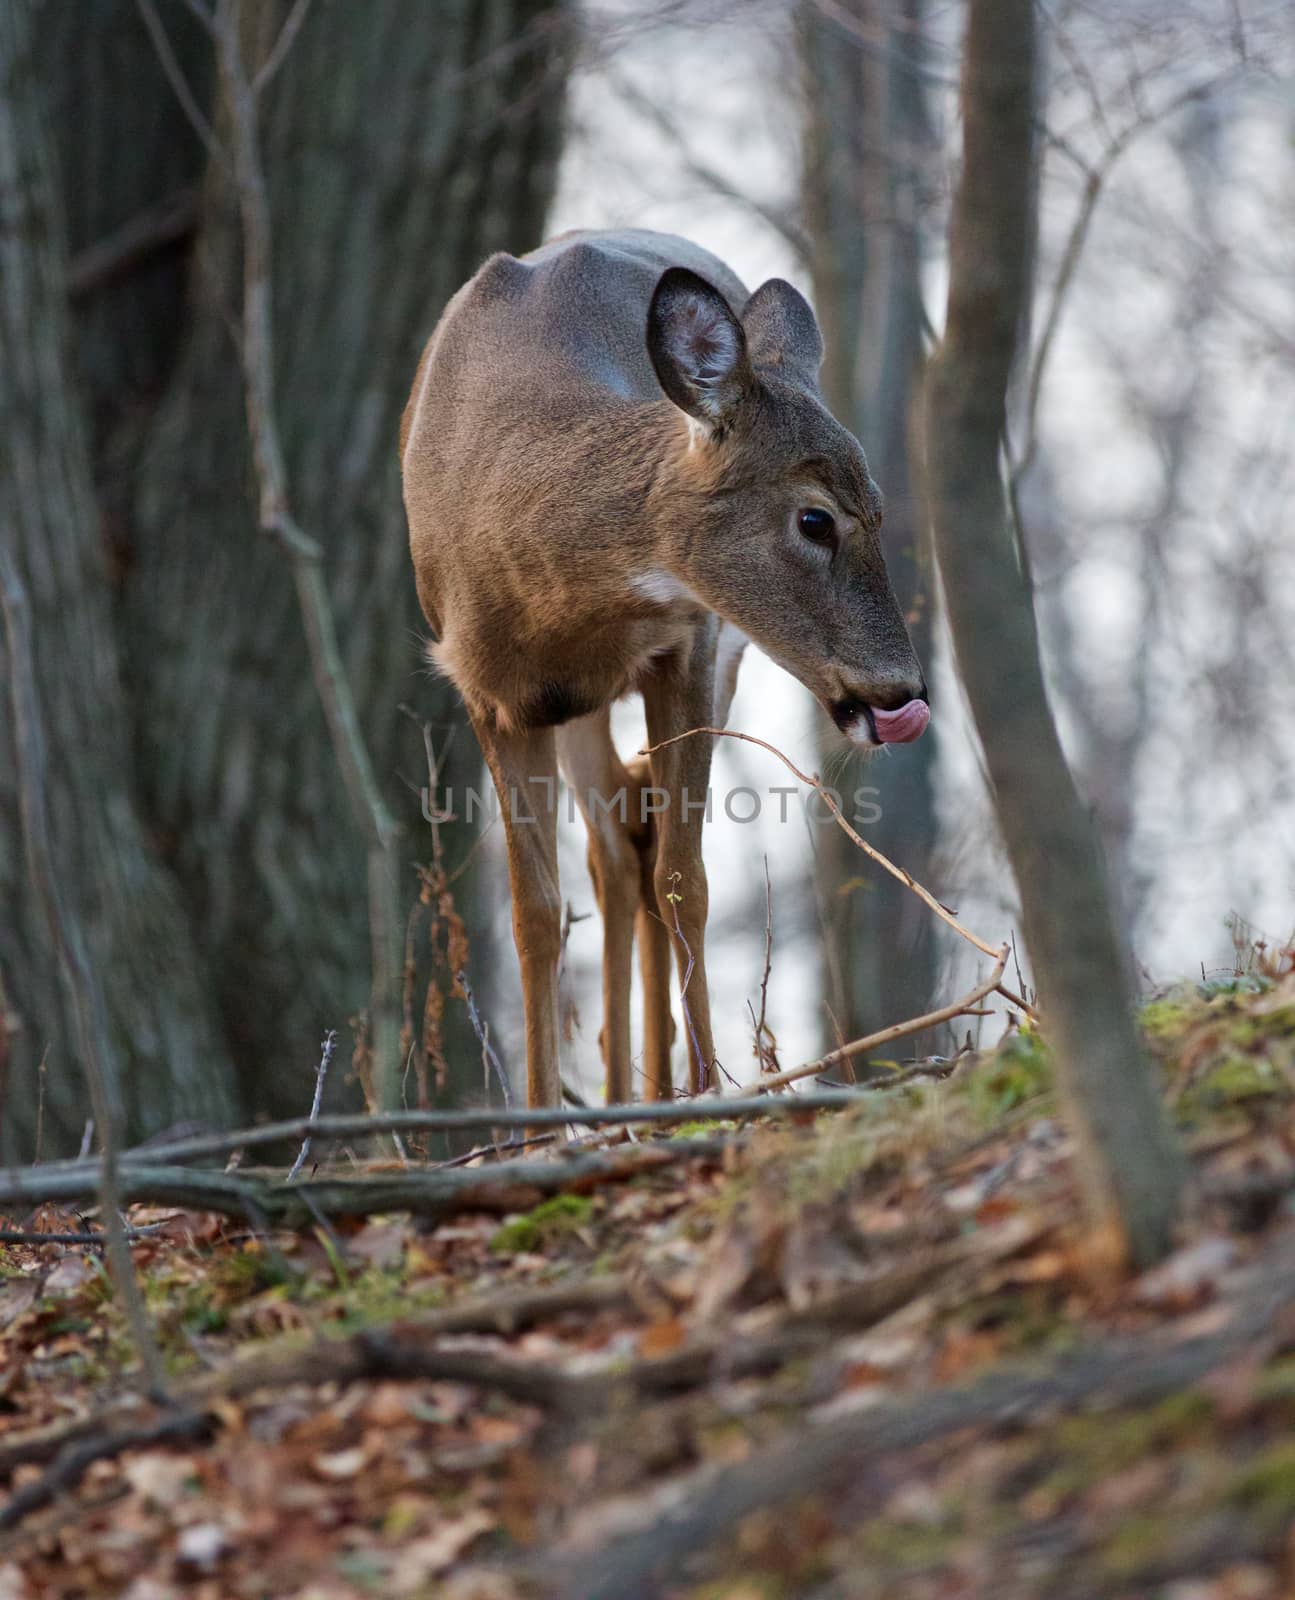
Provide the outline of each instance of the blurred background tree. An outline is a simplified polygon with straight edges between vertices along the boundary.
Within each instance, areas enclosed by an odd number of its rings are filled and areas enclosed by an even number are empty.
[[[864,442],[871,470],[886,495],[883,540],[889,571],[921,660],[932,661],[935,599],[927,534],[912,457],[913,406],[923,364],[923,276],[937,148],[927,102],[925,0],[843,0],[829,9],[806,0],[797,9],[804,122],[803,199],[815,302],[825,335],[824,392],[835,414]],[[841,830],[832,827],[816,833],[816,886],[825,926],[825,1018],[828,1047],[931,1009],[937,974],[934,923],[907,889],[886,875],[864,871],[858,852]],[[858,783],[874,787],[879,814],[868,840],[930,886],[936,881],[935,739],[923,739],[895,759],[842,769],[840,787],[847,800]],[[825,727],[821,758],[830,778],[839,764],[839,740]]]
[[[323,1030],[364,1012],[370,968],[364,853],[323,724],[287,563],[257,530],[239,362],[240,238],[210,37],[186,5],[88,0],[35,10],[28,41],[9,28],[2,89],[16,163],[32,176],[13,202],[22,268],[5,269],[5,493],[31,514],[5,516],[33,594],[41,688],[58,764],[55,828],[70,896],[106,982],[133,1135],[191,1115],[217,1121],[302,1108]],[[297,517],[321,544],[347,672],[386,798],[404,828],[403,902],[418,895],[414,866],[430,853],[418,794],[427,774],[422,735],[398,710],[415,689],[452,782],[478,769],[453,692],[417,681],[420,622],[409,577],[396,450],[397,423],[421,348],[449,294],[494,250],[538,243],[555,180],[571,44],[570,8],[547,0],[391,0],[361,8],[246,0],[241,16],[249,62],[264,67],[280,38],[287,42],[259,98],[272,219],[280,422]],[[0,776],[0,964],[11,1019],[3,1154],[31,1156],[43,1074],[45,1154],[79,1140],[86,1114],[65,1002],[23,875],[13,791]],[[471,1038],[456,1006],[446,1023]]]

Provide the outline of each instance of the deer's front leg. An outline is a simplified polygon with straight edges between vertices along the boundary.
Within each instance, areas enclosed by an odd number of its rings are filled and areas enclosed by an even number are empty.
[[[713,1048],[704,948],[709,891],[702,856],[702,832],[707,806],[712,741],[709,735],[699,735],[653,750],[651,762],[653,782],[669,796],[669,805],[656,816],[659,832],[655,877],[657,903],[672,940],[681,984],[691,1092],[718,1087]],[[698,631],[688,658],[674,657],[660,664],[643,689],[649,745],[655,746],[693,728],[712,725],[716,623],[710,618]]]
[[[520,964],[526,1027],[528,1102],[531,1108],[561,1104],[557,978],[561,947],[561,903],[557,859],[556,749],[553,729],[508,734],[480,726],[476,730],[499,796],[505,826],[512,896],[514,936]]]

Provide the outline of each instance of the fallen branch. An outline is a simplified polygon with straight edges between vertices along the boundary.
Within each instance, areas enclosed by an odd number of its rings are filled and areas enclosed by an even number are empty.
[[[437,1220],[472,1210],[500,1214],[529,1209],[551,1194],[585,1191],[607,1182],[621,1182],[683,1161],[716,1160],[726,1146],[715,1141],[691,1139],[632,1146],[612,1153],[583,1152],[548,1161],[518,1160],[483,1169],[449,1170],[441,1168],[353,1176],[325,1175],[286,1184],[281,1174],[243,1170],[216,1172],[149,1163],[126,1162],[118,1172],[119,1203],[149,1202],[240,1217],[255,1216],[266,1226],[306,1227],[319,1213],[332,1218],[402,1212]],[[29,1168],[0,1177],[0,1207],[89,1199],[99,1194],[100,1171],[86,1163],[56,1168]]]
[[[51,1468],[38,1479],[18,1490],[0,1510],[0,1533],[9,1531],[34,1512],[43,1508],[59,1496],[75,1488],[91,1465],[100,1460],[113,1459],[126,1452],[159,1444],[201,1439],[213,1429],[213,1419],[204,1412],[180,1411],[167,1413],[150,1422],[117,1430],[110,1435],[96,1436],[67,1444],[58,1454]]]
[[[402,1325],[410,1336],[426,1340],[469,1332],[510,1336],[574,1311],[593,1312],[632,1306],[635,1297],[623,1278],[607,1278],[512,1291],[425,1314]],[[263,1389],[280,1390],[289,1382],[332,1381],[343,1368],[346,1341],[322,1341],[307,1352],[300,1349],[262,1351],[188,1386],[178,1400],[190,1410],[205,1410],[215,1398],[240,1399]],[[125,1430],[141,1426],[138,1401],[128,1405],[116,1405],[74,1422],[44,1429],[0,1445],[0,1479],[7,1480],[19,1466],[42,1466],[56,1459],[67,1447],[95,1438],[106,1441]]]
[[[200,1135],[124,1152],[123,1162],[167,1163],[224,1157],[237,1150],[297,1141],[308,1134],[316,1138],[353,1138],[392,1132],[464,1131],[482,1127],[559,1129],[565,1126],[615,1127],[638,1123],[663,1125],[700,1121],[741,1119],[844,1109],[858,1104],[864,1089],[827,1088],[784,1099],[702,1097],[618,1105],[505,1110],[486,1107],[424,1112],[402,1112],[376,1116],[339,1114],[286,1120],[223,1134]],[[52,1173],[78,1167],[80,1162],[44,1163],[39,1170]]]
[[[91,1464],[149,1444],[199,1437],[215,1426],[217,1404],[295,1385],[339,1385],[384,1379],[452,1382],[483,1388],[572,1419],[606,1414],[612,1407],[689,1392],[706,1384],[766,1374],[820,1348],[825,1339],[844,1328],[859,1332],[907,1303],[930,1282],[954,1268],[1018,1252],[1047,1224],[1007,1224],[995,1233],[952,1242],[847,1286],[820,1302],[786,1313],[774,1327],[746,1337],[727,1328],[702,1335],[681,1351],[599,1371],[570,1371],[550,1361],[524,1361],[479,1350],[437,1349],[436,1338],[468,1332],[507,1334],[569,1312],[632,1306],[632,1288],[622,1279],[530,1290],[425,1315],[299,1349],[264,1352],[193,1384],[176,1397],[177,1411],[142,1423],[137,1411],[116,1410],[0,1447],[0,1476],[7,1477],[20,1466],[54,1463],[41,1479],[18,1492],[0,1514],[1,1532],[74,1487]]]

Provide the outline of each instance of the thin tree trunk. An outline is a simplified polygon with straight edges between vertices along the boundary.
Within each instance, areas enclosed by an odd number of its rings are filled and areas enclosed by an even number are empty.
[[[431,11],[417,0],[386,0],[380,5],[314,8],[260,103],[260,130],[273,233],[278,415],[295,518],[320,543],[343,654],[380,786],[406,831],[402,902],[416,898],[412,862],[431,854],[417,796],[426,771],[420,734],[397,713],[407,699],[431,718],[456,791],[477,777],[479,759],[452,692],[420,679],[420,634],[399,495],[396,430],[422,345],[446,299],[493,249],[524,250],[539,240],[556,169],[565,73],[567,10],[543,0],[448,0]],[[130,675],[148,740],[140,765],[148,803],[199,921],[231,1043],[258,1110],[297,1110],[308,1095],[321,1032],[363,1012],[371,978],[365,854],[318,704],[288,563],[259,533],[234,332],[242,299],[235,199],[222,164],[211,164],[204,195],[191,335],[149,444],[136,502],[138,557],[127,587]],[[243,10],[266,50],[284,11],[264,0]]]
[[[1013,541],[998,463],[1007,388],[1028,293],[1033,220],[1033,122],[1036,73],[1034,0],[971,0],[963,79],[964,164],[951,221],[949,301],[944,342],[930,366],[927,385],[926,460],[933,527],[958,661],[984,750],[1000,822],[1022,900],[1025,933],[1043,1000],[1046,1028],[1076,1132],[1095,1248],[1102,1256],[1145,1263],[1165,1252],[1179,1204],[1181,1170],[1134,1027],[1128,967],[1117,939],[1102,855],[1093,824],[1067,768],[1044,691],[1032,599]]]
[[[47,803],[51,841],[64,898],[83,932],[88,956],[104,991],[107,1052],[131,1066],[115,1087],[133,1128],[154,1128],[191,1116],[223,1124],[240,1113],[221,1036],[176,888],[140,818],[131,777],[131,737],[114,636],[108,562],[91,485],[83,424],[69,372],[62,227],[37,73],[33,8],[25,0],[0,7],[0,500],[0,533],[6,560],[26,590],[38,677],[36,710],[48,738]],[[70,998],[63,990],[44,912],[24,869],[11,721],[0,695],[0,976],[21,1030],[13,1035],[0,1148],[8,1161],[34,1154],[39,1062],[46,1057],[44,1105],[45,1156],[78,1141],[89,1114]]]
[[[934,597],[926,533],[910,459],[910,419],[922,362],[922,221],[925,169],[933,145],[921,75],[923,0],[883,7],[878,0],[848,0],[831,11],[806,3],[799,19],[805,113],[804,187],[816,303],[825,334],[824,388],[835,414],[860,437],[887,502],[882,538],[893,583],[906,606],[915,647],[930,672]],[[816,835],[818,889],[830,942],[827,1005],[845,1037],[859,1037],[895,1020],[929,1011],[935,984],[935,941],[931,924],[910,894],[880,874],[859,874],[858,856],[840,830],[829,827]],[[930,881],[937,829],[934,795],[935,740],[927,738],[890,760],[852,768],[841,786],[850,801],[857,786],[871,786],[880,815],[867,829],[869,840],[924,881]],[[824,758],[830,769],[841,743],[833,731],[825,737]],[[886,48],[861,49],[864,38]]]

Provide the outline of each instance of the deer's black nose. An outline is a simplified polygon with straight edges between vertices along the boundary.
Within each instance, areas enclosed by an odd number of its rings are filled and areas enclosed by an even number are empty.
[[[915,690],[913,684],[895,684],[879,687],[868,695],[868,704],[874,708],[886,711],[896,711],[913,700],[919,700],[929,705],[929,697],[925,679],[919,679],[919,686]]]

